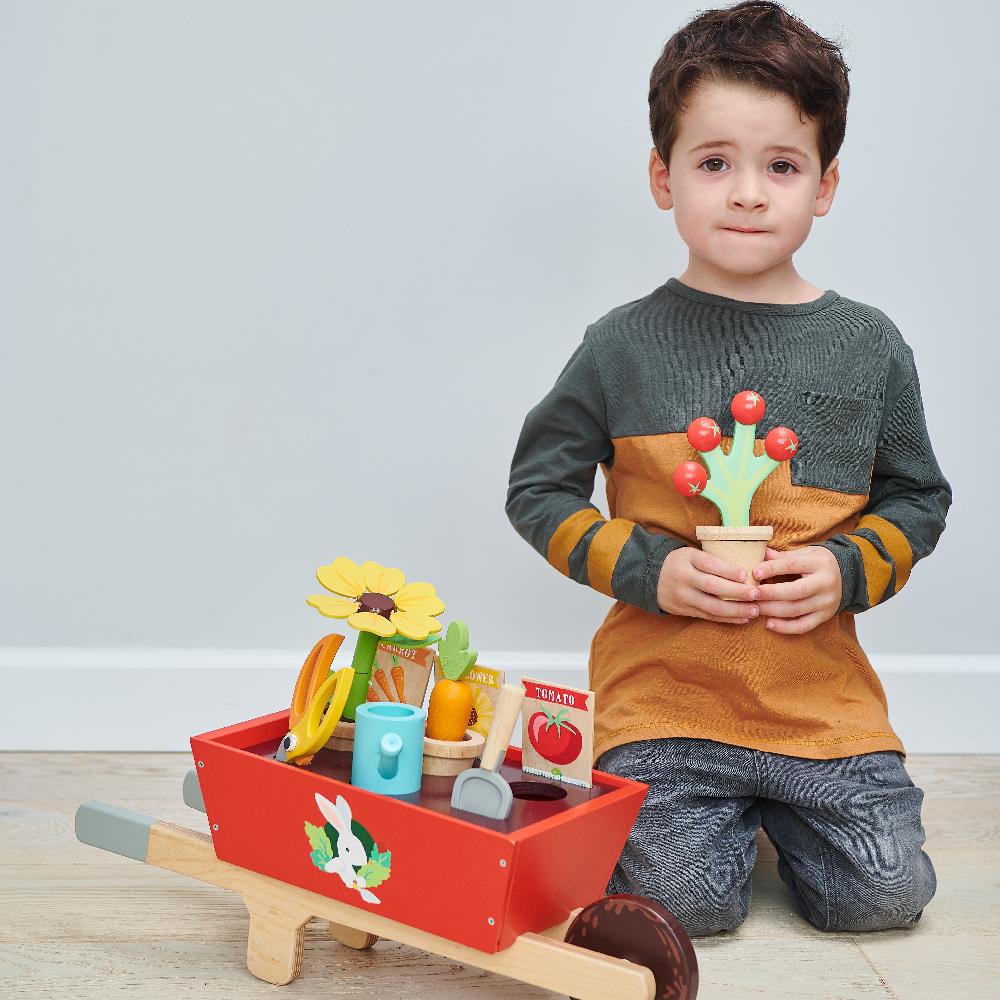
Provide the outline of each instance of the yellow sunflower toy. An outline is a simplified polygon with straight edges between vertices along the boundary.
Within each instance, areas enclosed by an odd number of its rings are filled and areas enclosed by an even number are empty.
[[[355,676],[342,717],[353,723],[357,706],[365,702],[378,641],[385,639],[411,646],[431,644],[442,627],[437,618],[445,609],[432,584],[424,582],[406,583],[403,571],[367,561],[359,565],[347,557],[338,557],[332,563],[319,568],[316,574],[319,584],[336,596],[311,595],[306,602],[327,617],[346,620],[359,634],[352,662]]]

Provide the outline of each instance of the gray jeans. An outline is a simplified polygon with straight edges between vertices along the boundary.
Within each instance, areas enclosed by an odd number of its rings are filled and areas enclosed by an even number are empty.
[[[934,868],[922,847],[925,837],[919,814],[924,792],[914,786],[897,751],[883,751],[830,760],[803,759],[694,738],[664,738],[627,743],[603,753],[596,768],[647,783],[650,789],[608,886],[607,893],[634,893],[656,900],[673,912],[692,936],[736,928],[747,916],[756,850],[755,835],[762,824],[778,853],[778,870],[804,916],[818,929],[853,931],[911,927],[937,889]]]

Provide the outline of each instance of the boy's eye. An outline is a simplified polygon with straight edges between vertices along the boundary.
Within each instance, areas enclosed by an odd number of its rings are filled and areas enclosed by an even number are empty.
[[[787,175],[793,172],[797,172],[797,168],[792,164],[787,161],[780,160],[773,164],[774,167],[783,166],[789,169],[784,170],[779,170],[778,173],[783,175]]]
[[[706,159],[699,164],[699,168],[703,167],[707,164],[714,163],[724,163],[723,159],[716,157],[712,157]],[[719,172],[721,171],[711,168],[707,172]]]

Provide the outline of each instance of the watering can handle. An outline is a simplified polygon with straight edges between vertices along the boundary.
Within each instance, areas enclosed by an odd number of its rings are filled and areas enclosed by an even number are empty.
[[[481,768],[497,771],[505,756],[521,706],[524,695],[524,689],[522,685],[503,684],[488,734],[487,741],[481,759]]]

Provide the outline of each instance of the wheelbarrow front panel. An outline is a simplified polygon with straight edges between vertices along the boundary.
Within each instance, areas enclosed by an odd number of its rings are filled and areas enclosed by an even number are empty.
[[[477,819],[472,822],[398,798],[373,793],[323,772],[320,755],[309,769],[281,763],[268,756],[288,729],[288,710],[192,738],[191,742],[216,855],[222,860],[489,953],[507,947],[523,932],[544,930],[602,894],[646,792],[646,786],[595,771],[594,797],[554,815],[510,831],[502,821]],[[504,767],[520,767],[520,750],[509,748]]]
[[[525,927],[548,928],[562,920],[569,912],[602,897],[648,790],[648,785],[594,770],[594,780],[614,786],[616,790],[551,820],[544,820],[514,834],[517,851],[517,860],[503,928]],[[511,746],[506,761],[520,765],[521,750]],[[504,948],[514,940],[505,936],[500,942]]]

